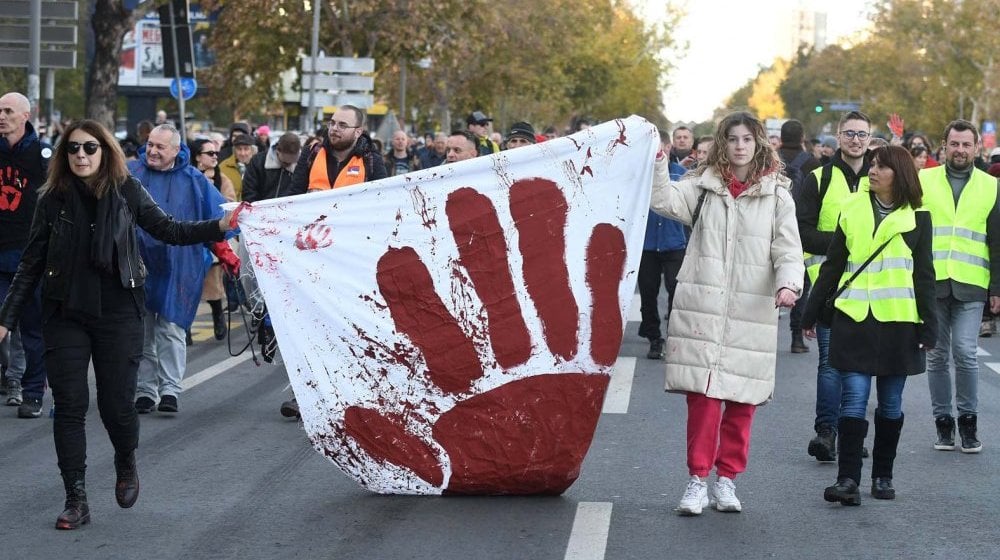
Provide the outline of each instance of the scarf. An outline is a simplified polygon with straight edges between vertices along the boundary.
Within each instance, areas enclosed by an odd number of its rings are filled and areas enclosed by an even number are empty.
[[[127,208],[118,189],[113,187],[101,198],[97,200],[93,234],[91,241],[90,253],[91,261],[94,267],[103,272],[110,274],[116,274],[113,258],[115,246],[124,240],[122,233],[128,225],[127,214]]]
[[[748,189],[750,185],[749,181],[745,183],[741,182],[733,176],[728,183],[728,189],[730,193],[734,199]]]

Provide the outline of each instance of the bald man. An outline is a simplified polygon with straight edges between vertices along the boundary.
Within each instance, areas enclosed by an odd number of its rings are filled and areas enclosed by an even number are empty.
[[[35,129],[29,120],[31,109],[29,100],[22,93],[10,92],[0,97],[0,300],[5,298],[27,242],[39,189],[45,181],[52,151],[51,147],[40,141]],[[27,305],[19,322],[20,341],[24,352],[23,374],[17,379],[21,369],[20,364],[11,364],[6,382],[6,405],[18,406],[17,415],[21,418],[40,418],[46,377],[43,359],[44,346],[41,329],[42,314],[38,292]]]

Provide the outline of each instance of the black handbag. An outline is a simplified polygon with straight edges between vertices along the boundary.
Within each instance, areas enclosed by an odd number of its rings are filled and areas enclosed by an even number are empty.
[[[886,241],[874,252],[866,260],[848,279],[842,286],[833,293],[827,296],[817,319],[818,322],[828,327],[831,326],[835,308],[835,301],[851,284],[857,277],[882,251],[892,240],[895,234]]]

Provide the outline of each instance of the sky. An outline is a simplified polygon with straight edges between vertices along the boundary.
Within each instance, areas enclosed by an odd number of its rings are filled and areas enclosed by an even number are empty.
[[[687,15],[675,30],[676,38],[689,44],[686,53],[674,60],[675,69],[670,76],[670,87],[664,91],[665,115],[673,122],[699,122],[711,119],[714,110],[721,105],[729,95],[758,73],[760,66],[769,66],[777,56],[785,50],[784,31],[791,22],[791,15],[797,6],[818,6],[827,10],[827,43],[834,44],[840,38],[855,34],[867,25],[868,0],[723,0],[675,0],[686,5]],[[639,12],[649,18],[662,19],[666,4],[665,0],[632,0]]]

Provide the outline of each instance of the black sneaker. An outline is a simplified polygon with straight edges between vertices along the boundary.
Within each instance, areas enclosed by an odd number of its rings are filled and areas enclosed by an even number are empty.
[[[290,418],[301,418],[297,400],[293,398],[291,400],[283,402],[280,408],[280,412],[283,417]]]
[[[22,404],[19,406],[17,414],[19,418],[39,418],[41,415],[42,399],[38,398],[29,398],[24,399]]]
[[[144,396],[138,398],[135,402],[135,409],[137,413],[142,414],[146,414],[152,412],[155,407],[156,403],[151,398]]]
[[[860,492],[857,484],[852,478],[839,478],[833,486],[827,487],[824,491],[824,499],[828,502],[837,502],[847,506],[856,506],[860,505]]]
[[[833,427],[828,425],[821,425],[816,429],[817,434],[809,443],[807,453],[821,462],[831,462],[836,460],[836,440],[837,434]]]
[[[943,415],[935,418],[935,422],[938,438],[934,445],[934,449],[939,450],[954,450],[955,446],[955,421],[951,415]]]
[[[973,414],[961,414],[958,419],[958,430],[961,441],[961,451],[964,453],[979,453],[982,449],[982,445],[977,436],[977,416]]]
[[[661,337],[656,339],[650,339],[650,348],[647,354],[648,359],[658,360],[663,359],[664,355],[663,351],[665,341]]]
[[[176,396],[172,395],[162,395],[158,406],[157,410],[161,412],[172,413],[178,413],[178,401]]]

